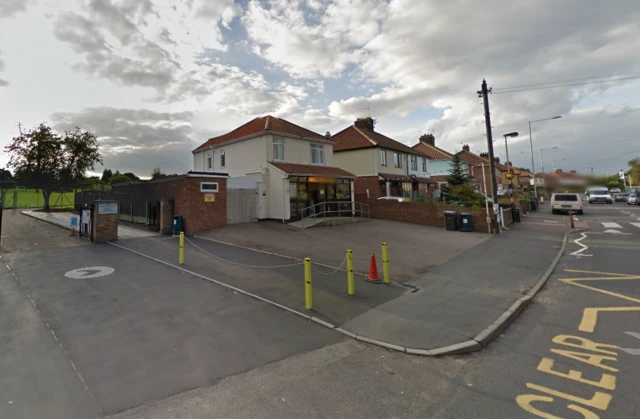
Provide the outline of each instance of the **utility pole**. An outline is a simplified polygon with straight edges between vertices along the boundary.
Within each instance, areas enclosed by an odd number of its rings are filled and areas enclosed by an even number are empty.
[[[481,90],[476,93],[483,98],[485,117],[486,131],[488,151],[489,158],[490,176],[492,191],[492,197],[494,209],[494,215],[492,219],[493,231],[497,234],[499,234],[499,227],[496,218],[496,212],[498,207],[497,184],[495,174],[495,165],[493,145],[492,130],[488,95],[492,89],[487,89],[487,84],[484,78],[481,86]]]

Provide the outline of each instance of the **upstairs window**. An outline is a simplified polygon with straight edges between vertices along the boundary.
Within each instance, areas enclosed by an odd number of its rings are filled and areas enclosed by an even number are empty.
[[[394,151],[393,155],[394,159],[394,166],[397,168],[402,168],[402,163],[401,154],[399,153],[395,153]]]
[[[324,149],[323,145],[319,144],[311,144],[311,163],[313,164],[324,165],[325,163]]]
[[[426,173],[427,171],[427,160],[426,158],[422,158],[422,171]]]
[[[418,167],[417,158],[417,156],[411,156],[411,170],[417,171]]]
[[[383,166],[387,166],[387,155],[386,150],[380,150],[380,154],[381,164]]]
[[[278,161],[283,161],[285,160],[284,149],[284,139],[273,139],[273,160]]]
[[[212,171],[213,169],[213,154],[212,152],[208,152],[206,156],[206,167],[207,171]]]
[[[224,150],[223,149],[220,153],[220,166],[221,168],[225,168],[226,166],[226,155]]]

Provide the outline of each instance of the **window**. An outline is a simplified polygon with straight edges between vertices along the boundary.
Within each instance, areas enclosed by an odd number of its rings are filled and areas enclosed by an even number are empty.
[[[427,160],[426,158],[422,158],[422,171],[426,173],[427,171]]]
[[[206,165],[207,171],[212,171],[213,169],[213,154],[212,152],[208,152],[206,158]]]
[[[317,144],[311,144],[311,163],[314,164],[323,165],[325,164],[325,160],[324,151],[323,145]]]
[[[393,153],[394,157],[394,166],[397,168],[401,168],[402,166],[401,154],[399,153],[395,153],[395,152]]]
[[[279,161],[283,161],[285,160],[284,149],[284,139],[273,139],[273,160]]]
[[[218,183],[216,182],[201,182],[200,185],[200,191],[202,192],[213,193],[217,193],[218,191]]]
[[[380,150],[380,154],[381,164],[383,166],[387,166],[387,157],[386,150]]]
[[[411,156],[411,170],[417,171],[418,170],[417,157],[418,156]]]
[[[220,153],[220,166],[221,168],[225,168],[226,166],[226,155],[224,150],[223,149]]]

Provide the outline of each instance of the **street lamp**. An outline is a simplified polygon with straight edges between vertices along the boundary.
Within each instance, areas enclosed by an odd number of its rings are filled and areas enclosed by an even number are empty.
[[[566,159],[556,160],[555,158],[554,160],[552,160],[553,164],[553,168],[554,172],[556,169],[556,163],[554,162],[558,161],[563,162],[561,161],[566,161]]]
[[[562,118],[562,116],[553,116],[555,117],[541,119],[532,121],[529,121],[529,128],[530,148],[532,164],[531,167],[533,174],[535,180],[535,173],[534,154],[532,141],[531,126],[532,123],[558,119]],[[536,200],[537,200],[538,196],[537,191],[537,185],[534,184],[534,192]],[[544,170],[541,171],[544,173]]]
[[[513,205],[513,181],[512,183],[513,176],[511,173],[511,163],[509,159],[508,146],[507,138],[512,137],[516,137],[520,134],[517,132],[512,132],[503,135],[505,140],[505,144],[506,154],[507,162],[506,160],[508,171],[507,178],[510,182],[510,200]]]
[[[543,151],[551,150],[559,148],[557,146],[556,147],[544,148],[540,149],[541,165],[541,169],[544,176],[544,166],[543,155]]]

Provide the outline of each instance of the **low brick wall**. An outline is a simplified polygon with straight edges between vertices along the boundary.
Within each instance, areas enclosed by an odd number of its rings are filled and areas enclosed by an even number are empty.
[[[488,226],[486,220],[486,212],[485,208],[466,208],[454,205],[434,204],[425,204],[418,202],[404,202],[388,201],[365,200],[361,201],[370,205],[371,214],[371,218],[386,219],[443,228],[445,224],[444,217],[444,211],[455,211],[459,214],[463,212],[472,214],[473,224],[474,231],[483,232],[488,232]],[[462,224],[458,218],[458,225]]]
[[[510,209],[505,209],[503,210],[504,218],[504,222],[505,226],[509,226],[513,224],[514,223],[512,210]]]

